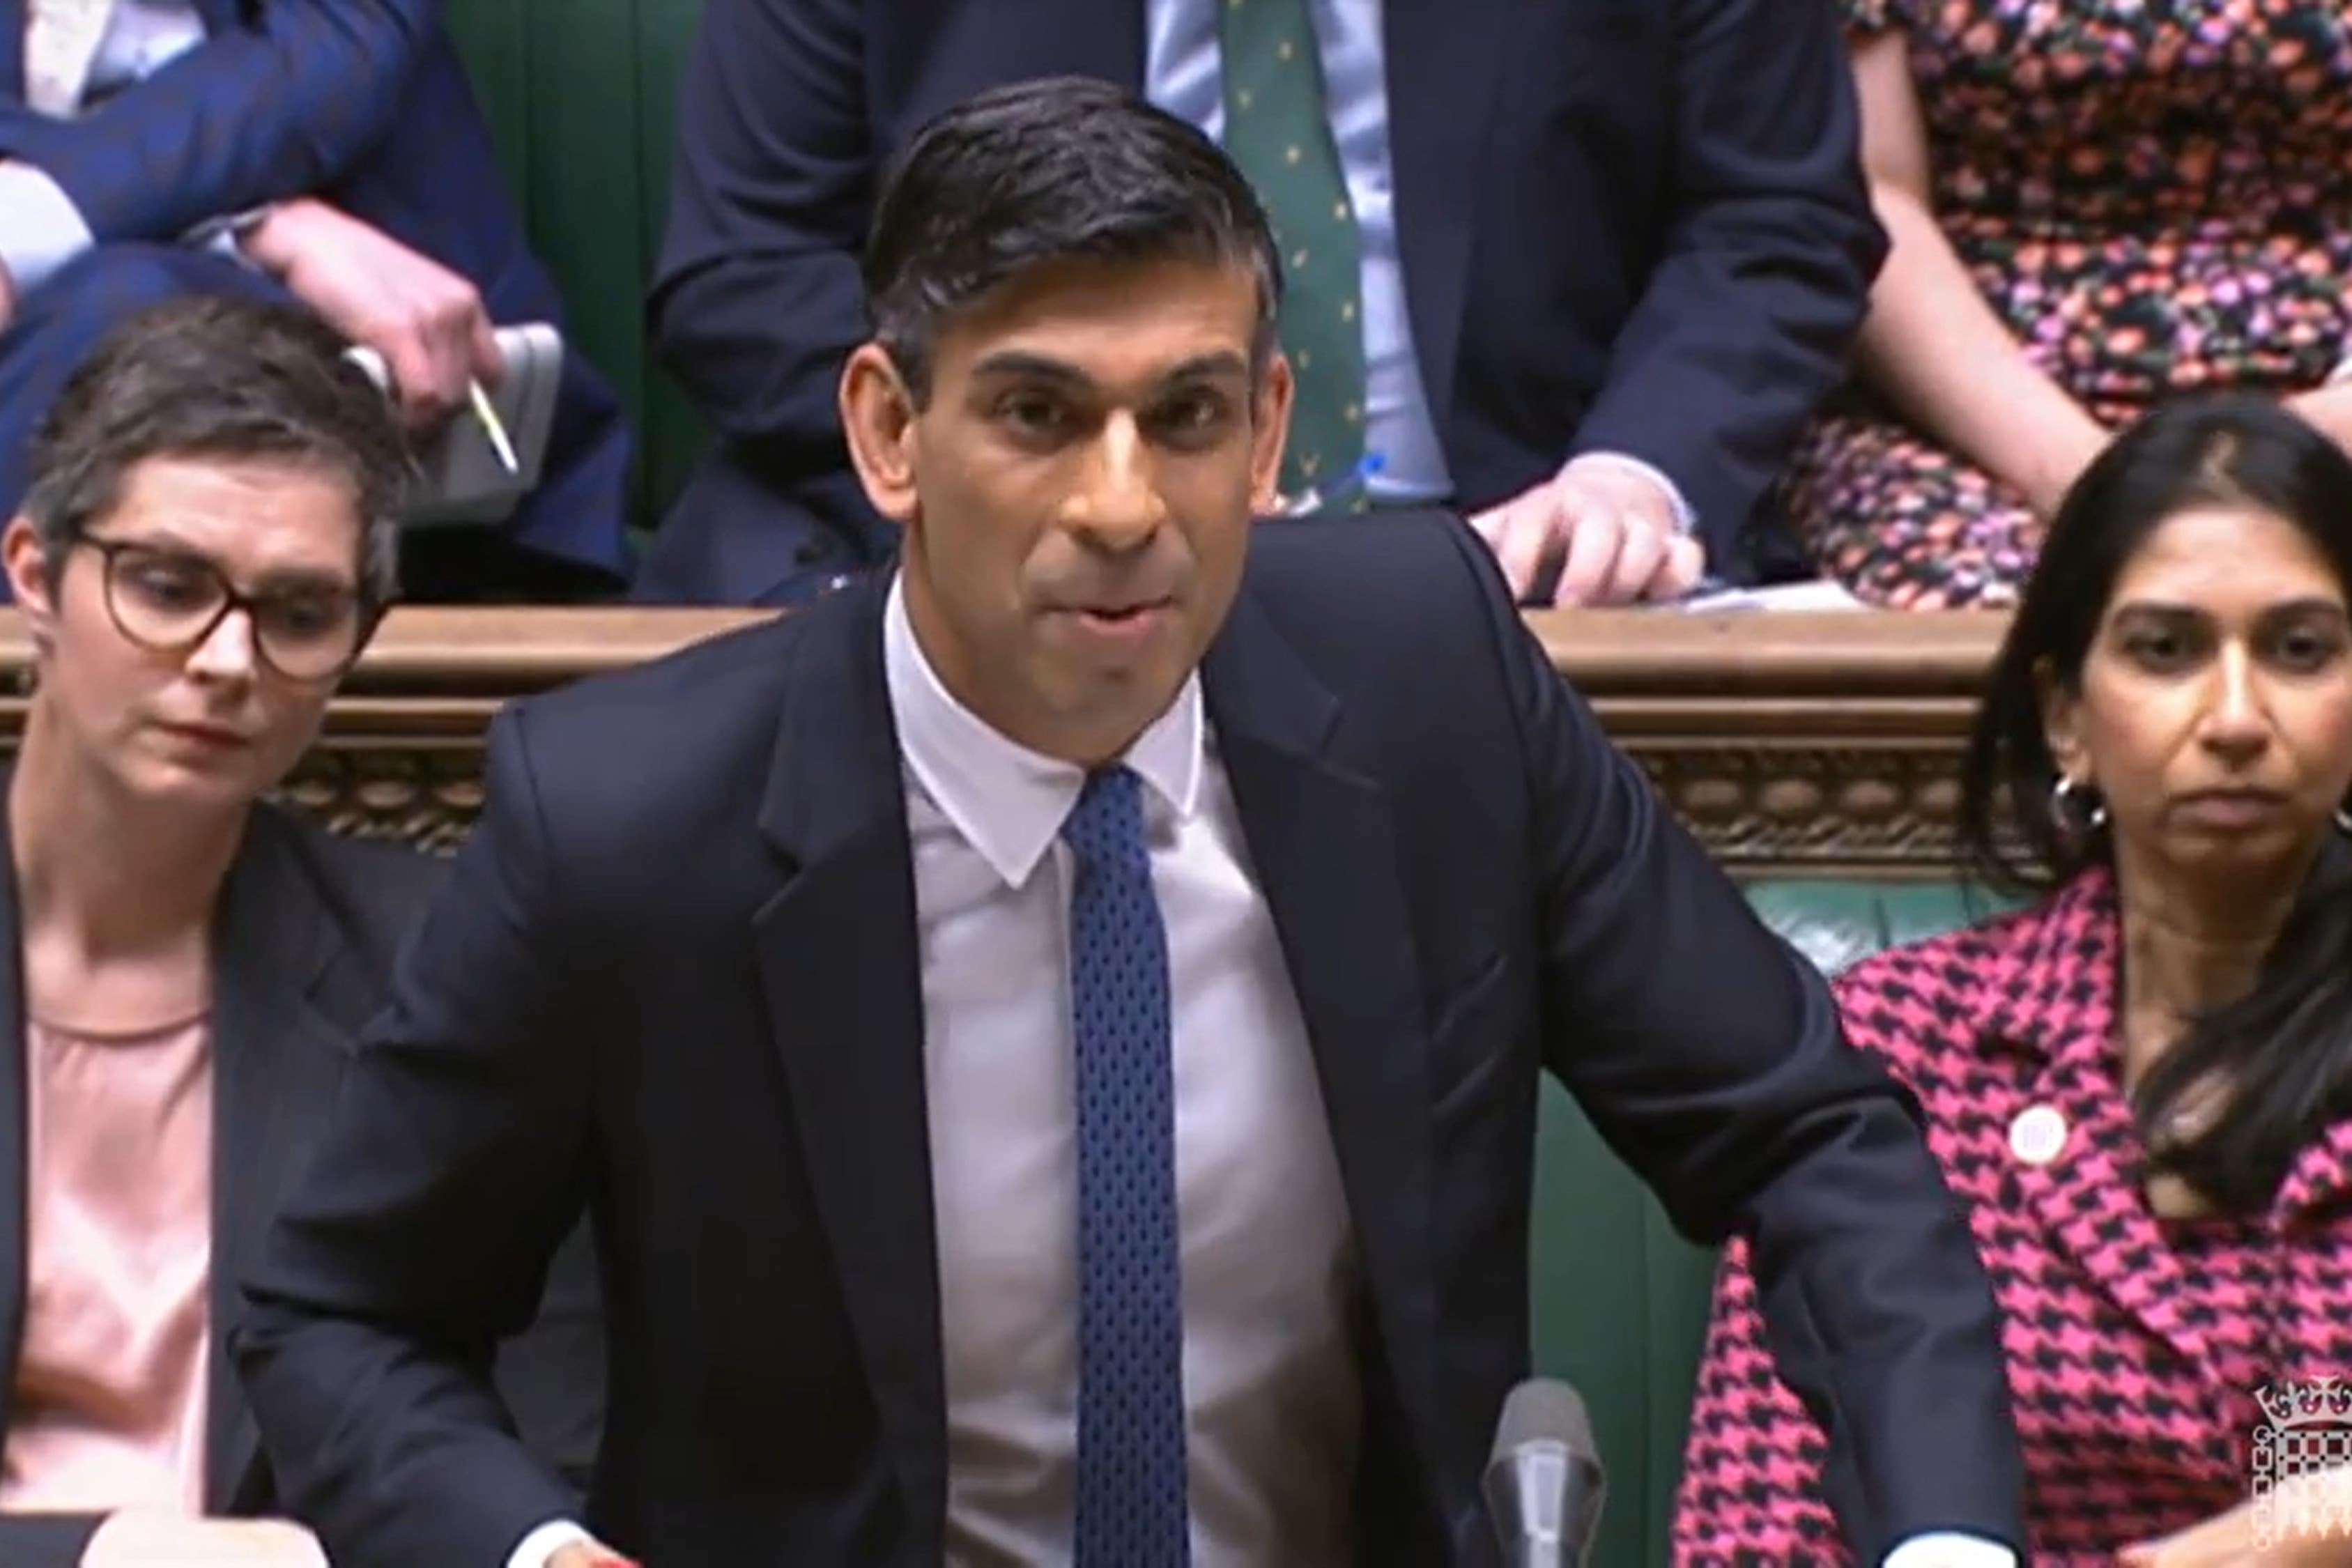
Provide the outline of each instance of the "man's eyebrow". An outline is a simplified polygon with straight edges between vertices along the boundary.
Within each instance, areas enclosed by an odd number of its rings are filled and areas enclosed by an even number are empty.
[[[1245,358],[1234,351],[1225,350],[1204,353],[1187,360],[1175,366],[1161,378],[1164,383],[1206,379],[1234,375],[1247,376],[1250,365]]]
[[[973,375],[1044,380],[1075,387],[1091,388],[1096,384],[1092,377],[1070,363],[1032,351],[1011,349],[992,353],[977,363]],[[1247,376],[1250,368],[1244,355],[1229,349],[1204,353],[1181,362],[1156,378],[1160,385],[1232,376]]]
[[[1005,350],[987,355],[975,367],[972,374],[1050,380],[1072,385],[1092,385],[1091,378],[1069,363],[1029,351]]]

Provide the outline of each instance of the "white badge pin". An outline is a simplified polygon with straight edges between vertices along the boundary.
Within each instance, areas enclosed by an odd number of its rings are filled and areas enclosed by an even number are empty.
[[[2012,1152],[2020,1160],[2033,1165],[2045,1165],[2057,1158],[2065,1144],[2068,1130],[2063,1115],[2054,1107],[2039,1103],[2022,1111],[2012,1121],[2008,1136]]]

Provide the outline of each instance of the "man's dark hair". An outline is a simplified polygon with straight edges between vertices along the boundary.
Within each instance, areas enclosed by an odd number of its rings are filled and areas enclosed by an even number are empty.
[[[1245,267],[1255,277],[1260,304],[1254,359],[1261,366],[1272,352],[1281,285],[1279,262],[1266,216],[1248,182],[1220,148],[1198,130],[1109,83],[1084,78],[1052,78],[991,89],[949,110],[922,129],[893,163],[880,192],[864,259],[863,279],[874,331],[919,403],[928,398],[931,353],[942,319],[1033,267],[1066,259],[1135,262],[1186,260]]]
[[[315,467],[344,479],[352,488],[361,525],[356,565],[362,599],[379,607],[395,596],[398,580],[399,510],[413,471],[405,440],[391,404],[363,371],[344,358],[345,342],[314,313],[295,305],[187,295],[137,311],[116,325],[66,384],[32,440],[31,480],[21,507],[39,540],[53,584],[72,542],[117,507],[131,471],[149,458],[267,458]]]

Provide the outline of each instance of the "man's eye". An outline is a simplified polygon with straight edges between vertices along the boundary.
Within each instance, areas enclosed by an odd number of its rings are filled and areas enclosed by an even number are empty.
[[[1161,421],[1164,427],[1178,433],[1201,433],[1219,426],[1226,416],[1225,400],[1212,395],[1202,394],[1175,400],[1162,411]]]
[[[1048,436],[1059,433],[1066,426],[1066,416],[1061,405],[1052,399],[1032,395],[1014,395],[999,404],[999,417],[1022,434],[1032,436]]]

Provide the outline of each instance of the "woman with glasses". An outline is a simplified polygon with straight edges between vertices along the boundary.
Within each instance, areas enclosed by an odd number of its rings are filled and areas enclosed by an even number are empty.
[[[394,415],[326,327],[289,308],[192,298],[128,322],[75,377],[45,424],[24,509],[0,534],[0,559],[34,647],[35,681],[2,817],[11,876],[1,882],[0,1062],[0,1562],[18,1565],[320,1562],[306,1530],[274,1519],[270,1468],[224,1355],[246,1271],[384,984],[397,945],[437,879],[433,862],[401,849],[338,839],[263,800],[315,740],[335,685],[359,656],[393,592],[404,452]],[[602,1373],[592,1277],[569,1253],[538,1323],[502,1363],[510,1406],[550,1463],[580,1476],[593,1458]]]

